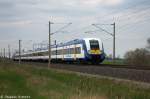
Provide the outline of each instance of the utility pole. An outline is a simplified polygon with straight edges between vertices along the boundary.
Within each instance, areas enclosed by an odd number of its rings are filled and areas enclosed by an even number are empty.
[[[52,24],[49,20],[49,57],[48,68],[51,67],[51,24]]]
[[[1,47],[1,56],[3,59],[3,49]]]
[[[55,51],[56,58],[56,62],[57,60],[57,41],[55,39],[54,44],[56,48],[56,53]]]
[[[9,60],[11,56],[10,48],[10,45],[8,45],[8,48]]]
[[[0,56],[2,59],[2,50],[1,48]]]
[[[21,64],[21,40],[19,40],[19,64]]]
[[[4,59],[5,57],[5,48],[3,49],[4,51]]]
[[[52,33],[51,33],[51,24],[55,24],[49,21],[49,44],[48,44],[49,46],[48,46],[48,49],[49,49],[49,62],[48,62],[48,69],[51,66],[51,35],[55,34],[56,33],[60,32],[63,29],[69,26],[69,25],[73,23],[69,23],[66,25],[58,30]],[[56,24],[64,24],[64,23],[56,23]],[[65,24],[66,24],[66,23]]]
[[[112,36],[113,38],[113,60],[115,63],[115,53],[116,47],[115,49],[116,46],[115,45],[116,41],[115,43],[116,37],[115,38],[116,32],[115,34],[116,30],[116,26],[115,22],[112,24],[91,24],[94,26],[97,28],[98,28],[108,34]],[[111,33],[104,29],[98,26],[99,25],[113,25],[113,33]]]
[[[32,49],[34,52],[34,42],[32,45]]]
[[[113,61],[115,61],[115,46],[116,48],[115,43],[116,38],[115,35],[116,30],[115,32],[116,25],[115,27],[115,22],[111,25],[113,25]]]
[[[54,44],[55,46],[57,42],[57,41],[55,39]]]

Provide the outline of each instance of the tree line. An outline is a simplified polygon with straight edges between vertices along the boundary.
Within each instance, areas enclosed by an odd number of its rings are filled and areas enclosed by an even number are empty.
[[[144,48],[138,48],[134,50],[130,51],[127,52],[124,57],[125,59],[125,63],[130,65],[145,66],[150,66],[150,38],[148,38],[147,41],[147,46]]]

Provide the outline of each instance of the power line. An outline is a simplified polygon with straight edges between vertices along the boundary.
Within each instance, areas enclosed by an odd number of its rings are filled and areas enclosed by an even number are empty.
[[[150,21],[150,16],[144,20],[140,20],[135,22],[122,25],[119,29],[119,33],[120,32],[126,29],[128,27],[125,27],[130,25],[130,28],[133,28],[133,26],[142,24],[142,22],[148,22],[149,19]],[[137,23],[138,23],[138,24],[137,25]],[[128,28],[129,30],[129,27]]]
[[[150,16],[146,16],[150,14],[146,11],[141,12],[143,13],[139,12],[138,13],[140,14],[134,14],[137,15],[133,17],[132,15],[130,16],[135,19],[138,18],[139,20],[139,15],[141,19],[144,15],[145,16],[149,17]],[[127,17],[123,19],[129,18],[126,20],[123,20],[129,23],[127,23],[125,24],[120,27],[124,27],[126,25],[131,24],[127,21],[129,21],[129,19],[130,17]],[[150,9],[148,10],[149,12],[150,10]]]
[[[70,32],[68,33],[73,32],[81,30],[80,31],[87,29],[90,29],[88,28],[92,26],[91,25],[87,25],[87,26],[82,27],[78,29],[76,29],[69,31]]]
[[[150,8],[149,10],[150,7],[146,7],[147,8],[141,9],[139,12],[139,9],[134,11],[135,12],[130,12],[130,14],[126,15],[122,14],[124,15],[118,16],[122,19],[120,20],[126,20],[124,19],[130,20],[128,19],[134,16],[137,16],[138,14],[138,18],[140,16],[141,18],[141,14],[143,16],[144,15],[145,17],[145,14],[149,14],[148,11],[150,11]]]
[[[106,32],[106,33],[111,35],[112,37],[113,35],[113,34],[102,28],[97,25],[101,25],[99,24],[91,24],[94,26],[97,28],[98,28],[103,31]],[[111,25],[110,23],[109,25]]]
[[[72,24],[73,23],[66,23],[68,24],[64,26],[56,31],[50,34],[54,34],[60,32],[62,32],[60,31],[66,28]],[[57,24],[57,23],[56,22],[56,24]]]
[[[125,27],[120,29],[119,32],[122,33],[120,32],[125,31],[129,30],[129,29],[135,30],[135,28],[136,28],[137,31],[137,28],[135,26],[134,28],[135,24],[137,27],[137,25],[141,25],[143,21],[144,22],[148,22],[149,19],[150,21],[150,17],[147,19],[138,21],[135,23],[130,25],[130,29],[129,27],[128,28],[127,30]],[[137,24],[137,23],[138,23],[139,24]]]
[[[144,4],[150,1],[146,0],[144,1],[139,2],[135,3],[135,2],[133,3],[135,4],[128,7],[123,8],[126,9],[123,11],[128,11],[130,9],[137,7],[140,2],[140,4]],[[116,10],[111,12],[111,13],[103,15],[104,16],[98,17],[97,16],[98,19],[103,17],[103,18],[107,16],[109,16],[115,13],[119,13],[121,11],[117,9],[117,12]],[[121,12],[123,12],[122,10]]]

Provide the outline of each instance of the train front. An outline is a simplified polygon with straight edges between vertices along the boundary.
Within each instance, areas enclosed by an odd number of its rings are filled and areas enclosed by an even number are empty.
[[[86,44],[87,54],[86,56],[88,61],[93,62],[91,63],[97,64],[101,63],[105,58],[105,55],[102,41],[100,39],[94,38],[89,38],[85,40]]]

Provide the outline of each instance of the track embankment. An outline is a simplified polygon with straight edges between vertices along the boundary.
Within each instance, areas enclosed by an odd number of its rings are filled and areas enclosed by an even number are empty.
[[[76,63],[76,65],[60,64],[54,64],[53,63],[52,68],[63,69],[73,71],[85,73],[99,75],[114,77],[119,78],[131,80],[145,82],[150,83],[150,70],[145,70],[126,68],[118,68],[120,67],[115,68],[110,66],[97,66],[93,65],[95,66],[90,65],[88,66],[89,65],[85,66],[77,65]]]
[[[89,65],[83,64],[85,65],[81,64],[51,64],[51,68],[60,69],[62,69],[72,71],[84,73],[98,75],[106,76],[111,77],[125,79],[130,80],[143,82],[150,83],[150,69],[147,67],[140,67],[123,65],[124,66],[118,65],[105,65],[107,64],[103,65],[102,64],[100,65]],[[35,64],[37,66],[47,67],[48,66],[47,63],[46,63],[28,62],[26,63],[25,61],[25,64]],[[137,68],[134,68],[135,67]]]

